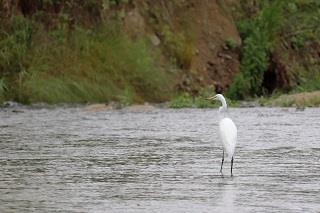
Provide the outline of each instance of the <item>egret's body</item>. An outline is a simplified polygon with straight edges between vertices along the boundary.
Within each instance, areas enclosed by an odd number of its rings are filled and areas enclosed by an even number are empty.
[[[237,137],[237,129],[233,121],[229,118],[224,118],[220,120],[219,125],[219,129],[220,137],[222,141],[223,147],[227,154],[228,158],[232,158],[234,154]]]
[[[219,132],[223,147],[223,155],[222,159],[220,172],[222,172],[222,170],[224,159],[224,153],[226,152],[228,158],[231,159],[231,174],[232,176],[233,163],[235,148],[237,140],[237,128],[233,121],[229,118],[225,116],[227,109],[227,104],[225,99],[222,94],[218,94],[208,99],[215,100],[219,100],[222,104],[222,105],[219,109],[220,120],[219,123]]]

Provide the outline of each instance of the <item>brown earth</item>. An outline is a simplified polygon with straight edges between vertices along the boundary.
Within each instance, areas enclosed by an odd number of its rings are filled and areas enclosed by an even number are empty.
[[[268,70],[265,72],[263,86],[271,93],[276,89],[283,89],[287,90],[303,83],[300,79],[307,79],[311,76],[315,76],[315,73],[319,72],[320,68],[320,44],[316,42],[306,42],[303,47],[298,50],[294,48],[284,40],[274,49],[270,56]]]
[[[101,23],[107,24],[110,20],[115,18],[120,21],[123,30],[134,39],[139,38],[149,38],[153,51],[159,53],[157,56],[164,69],[172,69],[177,76],[176,89],[197,93],[201,87],[214,84],[217,92],[225,90],[231,83],[233,78],[240,70],[240,52],[241,40],[233,19],[235,9],[239,4],[238,0],[177,0],[173,1],[165,0],[130,0],[126,3],[120,3],[106,6],[99,1],[69,1],[65,0],[51,1],[5,0],[0,0],[0,18],[9,20],[12,15],[20,14],[30,18],[38,12],[47,14],[40,19],[49,31],[61,21],[61,14],[69,14],[65,19],[71,31],[76,24],[80,24],[86,27],[91,27]],[[301,70],[313,71],[308,69],[310,64],[320,62],[320,46],[316,43],[306,43],[302,49],[296,50],[283,39],[269,57],[269,67],[264,76],[263,85],[270,93],[276,89],[288,89],[300,84]],[[233,42],[232,48],[226,41]],[[248,8],[256,8],[249,5]]]
[[[89,26],[98,22],[106,22],[116,15],[123,25],[123,29],[127,31],[132,38],[149,37],[154,49],[162,52],[160,57],[164,67],[168,67],[168,64],[172,64],[172,57],[176,57],[173,52],[179,47],[178,66],[183,71],[178,72],[177,88],[183,90],[196,91],[202,86],[213,84],[219,92],[227,87],[231,82],[234,76],[239,70],[239,49],[241,41],[230,12],[230,8],[237,1],[229,0],[225,2],[220,0],[179,0],[175,1],[161,0],[140,0],[130,1],[126,4],[112,5],[107,8],[102,4],[90,4],[85,2],[75,3],[71,3],[65,0],[58,1],[54,1],[50,4],[39,1],[17,0],[0,0],[1,5],[1,17],[8,18],[13,14],[20,14],[29,17],[40,11],[47,15],[41,18],[47,29],[51,29],[59,22],[61,12],[68,14],[68,23],[70,28],[79,23]],[[231,49],[226,46],[226,39],[234,41],[235,47]],[[173,42],[168,40],[167,33],[171,33]]]
[[[240,47],[241,40],[230,13],[225,9],[225,5],[219,5],[217,1],[202,1],[198,3],[200,1],[193,1],[194,7],[187,10],[181,10],[185,14],[189,14],[190,18],[190,27],[197,35],[196,43],[197,53],[192,61],[191,68],[197,70],[201,73],[202,80],[206,83],[214,83],[217,92],[221,92],[230,84],[235,74],[239,72],[240,68],[239,57],[239,52],[236,47]],[[234,41],[236,46],[233,50],[226,46],[226,40],[228,39]]]
[[[189,45],[195,49],[194,53],[183,61],[181,67],[179,67],[185,71],[179,76],[178,89],[196,92],[198,86],[202,86],[210,84],[214,84],[217,92],[220,92],[230,84],[235,74],[239,72],[240,65],[239,60],[239,49],[241,40],[229,10],[229,9],[235,1],[226,1],[228,2],[207,0],[201,1],[193,0],[165,1],[140,0],[135,2],[134,6],[124,19],[125,26],[129,27],[136,34],[147,33],[157,41],[155,45],[165,46],[166,40],[164,33],[162,32],[164,27],[168,27],[171,32],[177,37],[182,34],[189,39],[185,45]],[[231,49],[226,46],[226,39],[234,41],[235,47]],[[168,55],[164,53],[168,60]]]

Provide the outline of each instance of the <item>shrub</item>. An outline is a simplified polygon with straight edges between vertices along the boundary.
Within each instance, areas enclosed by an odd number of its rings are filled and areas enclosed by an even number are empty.
[[[194,41],[191,35],[184,32],[181,32],[173,33],[170,28],[166,25],[162,27],[162,32],[164,39],[164,43],[166,47],[169,51],[172,56],[173,62],[174,62],[181,68],[186,69],[188,70],[191,66],[192,60],[196,52]]]
[[[199,93],[199,95],[194,98],[194,105],[199,108],[211,108],[217,106],[217,102],[215,102],[211,100],[207,100],[207,98],[212,96],[215,95],[215,90],[214,86],[207,86],[209,87],[202,88]]]
[[[234,81],[230,87],[228,93],[231,98],[242,99],[248,96],[261,95],[262,93],[262,82],[264,73],[268,66],[268,60],[269,54],[276,41],[276,35],[281,25],[283,17],[282,12],[282,4],[280,0],[271,2],[265,1],[260,12],[253,18],[241,20],[238,24],[238,26],[243,42],[241,57],[241,72],[236,76]]]
[[[193,96],[188,93],[182,93],[174,97],[169,103],[169,107],[172,108],[189,108],[193,107],[202,108],[209,108],[216,107],[218,103],[211,100],[207,100],[208,97],[215,95],[215,90],[213,86],[207,86],[209,87],[202,88],[197,96]]]
[[[236,48],[237,44],[235,40],[234,39],[229,37],[230,38],[226,38],[225,40],[225,44],[227,48],[232,49]]]

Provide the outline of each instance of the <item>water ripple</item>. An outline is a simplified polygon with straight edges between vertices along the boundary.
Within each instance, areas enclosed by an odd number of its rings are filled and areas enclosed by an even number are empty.
[[[231,109],[230,114],[239,128],[238,141],[234,165],[234,176],[230,178],[230,162],[225,161],[223,175],[219,173],[222,151],[217,132],[217,111],[208,109],[156,110],[146,113],[125,111],[87,112],[82,107],[35,109],[24,108],[22,113],[15,113],[10,110],[0,110],[0,212],[49,212],[53,211],[90,212],[247,212],[317,212],[320,208],[320,139],[320,109],[308,108],[302,112],[297,112],[293,109],[271,108],[251,108]]]

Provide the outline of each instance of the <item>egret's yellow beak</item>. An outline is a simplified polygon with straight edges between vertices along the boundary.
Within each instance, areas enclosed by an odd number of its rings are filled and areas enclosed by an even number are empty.
[[[216,100],[216,95],[214,96],[208,97],[207,100]]]

